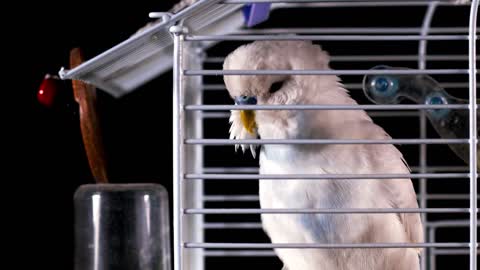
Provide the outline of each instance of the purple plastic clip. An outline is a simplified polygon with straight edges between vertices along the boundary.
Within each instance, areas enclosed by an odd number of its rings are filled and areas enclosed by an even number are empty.
[[[256,25],[265,21],[269,18],[270,8],[271,4],[269,3],[255,3],[251,4],[248,4],[243,7],[243,13],[245,20],[245,22],[247,27],[251,27]]]

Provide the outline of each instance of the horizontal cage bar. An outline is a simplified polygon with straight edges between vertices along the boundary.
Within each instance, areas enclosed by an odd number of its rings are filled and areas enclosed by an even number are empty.
[[[204,255],[208,257],[275,257],[276,255],[274,251],[256,250],[206,250],[205,252],[204,250]]]
[[[207,91],[225,91],[227,90],[225,85],[221,84],[204,84],[202,90]],[[440,86],[444,88],[468,88],[468,83],[456,82],[443,82],[445,83],[440,83]],[[347,89],[350,90],[363,90],[363,85],[360,83],[346,83],[342,85]],[[418,59],[417,59],[413,61],[418,61]]]
[[[204,195],[203,197],[204,201],[209,202],[220,202],[233,201],[237,202],[246,201],[259,201],[259,195]],[[423,196],[420,193],[417,198],[423,197],[429,200],[470,200],[469,195],[465,194],[427,194]]]
[[[203,173],[259,173],[259,167],[207,167],[203,169]],[[468,166],[429,166],[425,168],[426,172],[432,172],[445,171],[452,172],[468,172],[469,168]],[[421,170],[421,166],[410,166],[411,172],[417,172]]]
[[[404,213],[469,213],[470,208],[348,208],[320,209],[305,208],[293,209],[270,209],[262,208],[264,209],[248,208],[231,208],[233,209],[221,208],[210,209],[202,208],[189,208],[184,210],[184,214],[381,214]]]
[[[254,250],[207,250],[203,252],[206,257],[275,257],[277,256],[274,251]],[[468,255],[470,250],[466,249],[446,249],[432,248],[432,253],[438,255]],[[480,255],[480,251],[479,252]]]
[[[206,229],[262,229],[262,222],[212,222],[210,223],[205,223],[203,227]],[[427,222],[425,224],[426,228],[436,228],[467,227],[469,226],[468,222],[455,223],[451,224],[448,223],[444,224],[436,222]]]
[[[405,7],[403,6],[411,7],[426,6],[432,3],[427,0],[423,1],[407,1],[409,0],[401,1],[385,1],[378,0],[370,2],[327,2],[305,3],[291,2],[287,3],[279,4],[279,8],[306,8],[304,7],[313,8],[341,8],[346,7],[350,8],[355,7],[373,7],[371,8],[380,7]],[[448,2],[444,1],[442,2],[437,2],[436,6],[461,6],[470,5],[466,2],[450,1]]]
[[[443,220],[441,221],[436,221],[428,222],[428,227],[437,229],[439,228],[443,228],[462,227],[468,227],[470,224],[468,220]]]
[[[283,244],[277,243],[273,244],[261,243],[190,243],[188,242],[183,244],[185,248],[204,248],[227,249],[271,249],[275,248],[290,249],[334,249],[357,248],[464,248],[469,246],[469,243],[365,243],[343,244],[322,244],[318,243],[300,244],[287,243]]]
[[[469,104],[441,104],[437,105],[417,104],[396,104],[394,105],[189,105],[185,106],[185,110],[219,111],[224,110],[408,110],[443,109],[462,109],[466,110],[469,108]]]
[[[468,40],[468,35],[282,35],[277,35],[203,35],[189,36],[185,37],[185,41],[250,41],[269,40],[286,41],[290,40],[323,41],[418,41],[422,40],[435,41],[448,41],[461,40],[463,41]]]
[[[372,117],[417,117],[419,116],[419,112],[415,111],[409,111],[403,110],[405,111],[378,111],[368,112],[368,115]],[[201,116],[205,119],[211,119],[228,118],[230,117],[230,113],[224,112],[203,112]]]
[[[258,223],[251,223],[243,222],[241,223],[205,223],[203,227],[205,228],[203,229],[261,229],[262,227],[261,223],[257,222]]]
[[[186,174],[185,178],[188,179],[204,180],[202,179],[219,180],[236,179],[247,180],[270,179],[296,180],[300,179],[305,180],[330,180],[334,179],[341,180],[361,180],[382,179],[386,180],[391,179],[399,179],[412,178],[416,179],[420,178],[433,179],[460,178],[467,178],[471,175],[467,173],[415,173],[413,174]]]
[[[185,144],[204,145],[208,145],[212,146],[217,145],[234,145],[238,144],[271,145],[285,145],[290,144],[295,145],[318,144],[401,144],[406,145],[435,144],[469,144],[469,139],[186,139]]]
[[[419,55],[340,55],[336,56],[334,55],[329,57],[332,62],[363,62],[386,61],[398,61],[402,62],[411,61],[419,61]],[[468,55],[428,55],[424,57],[426,61],[468,61]],[[223,63],[226,57],[209,57],[204,60],[205,63]],[[468,86],[468,83],[465,84]]]
[[[391,70],[374,70],[370,69],[366,70],[199,70],[187,70],[182,73],[186,76],[203,76],[248,75],[416,75],[426,74],[429,75],[443,75],[468,74],[468,69],[419,69],[397,70],[389,69]]]
[[[466,195],[460,194],[426,194],[425,197],[426,199],[433,200],[468,200],[470,199],[469,195],[465,194]]]
[[[256,201],[260,200],[258,195],[204,195],[203,197],[204,201],[215,202],[217,202],[222,201],[220,202],[229,201]]]
[[[440,249],[438,250],[432,250],[433,254],[438,255],[468,255],[470,254],[468,249]],[[477,250],[477,254],[480,254],[480,250]]]
[[[421,27],[294,27],[280,28],[243,29],[233,32],[236,34],[309,34],[393,34],[419,34],[423,31]],[[431,27],[428,32],[431,34],[442,34],[449,33],[447,34],[468,33],[468,27]]]

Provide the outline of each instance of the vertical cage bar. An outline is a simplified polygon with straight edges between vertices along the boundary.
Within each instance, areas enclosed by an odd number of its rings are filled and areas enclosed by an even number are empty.
[[[427,192],[427,181],[424,177],[419,180],[420,208],[427,208],[428,203],[426,198]],[[420,144],[419,156],[420,168],[420,173],[427,173],[427,144]],[[419,115],[420,137],[422,139],[427,139],[427,119],[426,114],[424,110],[422,110]],[[427,264],[427,253],[430,252],[426,249],[423,249],[421,255],[420,261],[422,270],[426,270]],[[421,216],[421,220],[424,233],[426,232],[427,214],[422,212]],[[429,238],[428,241],[432,241]]]
[[[423,21],[420,35],[428,35],[433,17],[438,3],[436,2],[431,2],[428,6]],[[426,69],[427,59],[427,40],[419,40],[418,57],[418,68],[422,70]],[[427,201],[426,197],[427,191],[427,180],[424,178],[419,179],[420,207],[425,209],[427,206]],[[426,173],[427,169],[427,144],[421,144],[419,150],[420,173]],[[427,139],[427,119],[425,110],[421,110],[419,114],[419,119],[420,139]],[[422,270],[427,270],[427,256],[428,250],[424,249],[422,251],[420,262]],[[421,217],[422,225],[424,233],[426,233],[427,214],[422,212]]]
[[[204,242],[203,231],[203,215],[188,215],[183,217],[183,239],[189,241]],[[203,145],[185,145],[185,162],[183,176],[187,172],[192,172],[203,173]],[[187,181],[183,183],[184,189],[184,208],[196,207],[203,208],[203,181]],[[182,77],[185,93],[185,104],[202,104],[202,86],[203,76],[195,77]],[[202,50],[197,42],[184,42],[182,49],[183,60],[182,67],[187,68],[201,69],[202,65],[203,57],[201,56]],[[203,120],[201,111],[185,111],[185,133],[187,138],[195,138],[199,139],[203,138]],[[204,270],[204,249],[188,249],[183,251],[183,268],[190,270]]]
[[[476,36],[478,5],[478,0],[472,0],[469,21],[469,115],[470,155],[469,159],[470,173],[470,270],[477,270],[477,175],[477,115],[476,108],[477,104],[476,89],[477,85],[476,74]]]
[[[183,210],[183,189],[184,151],[184,112],[183,108],[184,102],[183,80],[182,76],[183,70],[182,65],[183,57],[182,53],[183,49],[184,32],[184,28],[180,26],[171,26],[170,31],[173,35],[174,46],[173,57],[173,214],[174,264],[174,270],[183,270]]]
[[[431,270],[435,270],[436,268],[436,256],[435,251],[436,253],[436,248],[431,248],[429,251],[429,269]],[[432,226],[431,228],[430,226],[428,233],[429,237],[429,242],[435,243],[436,241],[436,236],[435,238],[436,230],[437,226]]]

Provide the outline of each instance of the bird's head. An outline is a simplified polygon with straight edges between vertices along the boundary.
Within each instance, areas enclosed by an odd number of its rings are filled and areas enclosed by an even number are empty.
[[[227,56],[223,66],[223,70],[291,70],[314,69],[328,69],[329,55],[319,47],[308,41],[257,41],[238,48]],[[318,76],[290,75],[225,75],[224,80],[230,95],[237,105],[254,105],[258,104],[271,105],[294,104],[305,104],[312,103],[311,98],[319,93],[307,89],[321,87],[322,80],[318,80]],[[258,133],[265,139],[262,129],[276,121],[284,121],[296,112],[283,110],[267,111],[256,111],[232,110],[230,134],[230,139],[249,139],[256,138]],[[254,156],[255,146],[241,145],[243,152],[249,146]],[[329,82],[338,83],[336,76],[330,76]]]

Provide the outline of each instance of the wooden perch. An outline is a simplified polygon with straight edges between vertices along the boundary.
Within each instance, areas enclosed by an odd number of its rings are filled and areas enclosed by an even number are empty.
[[[93,86],[81,81],[76,80],[72,80],[74,95],[76,101],[79,105],[80,123],[82,136],[85,149],[91,171],[97,183],[108,183],[105,154],[103,145],[99,120],[97,109],[97,105],[96,88]],[[70,51],[70,68],[72,69],[81,64],[84,60],[82,52],[79,48],[75,48]]]

